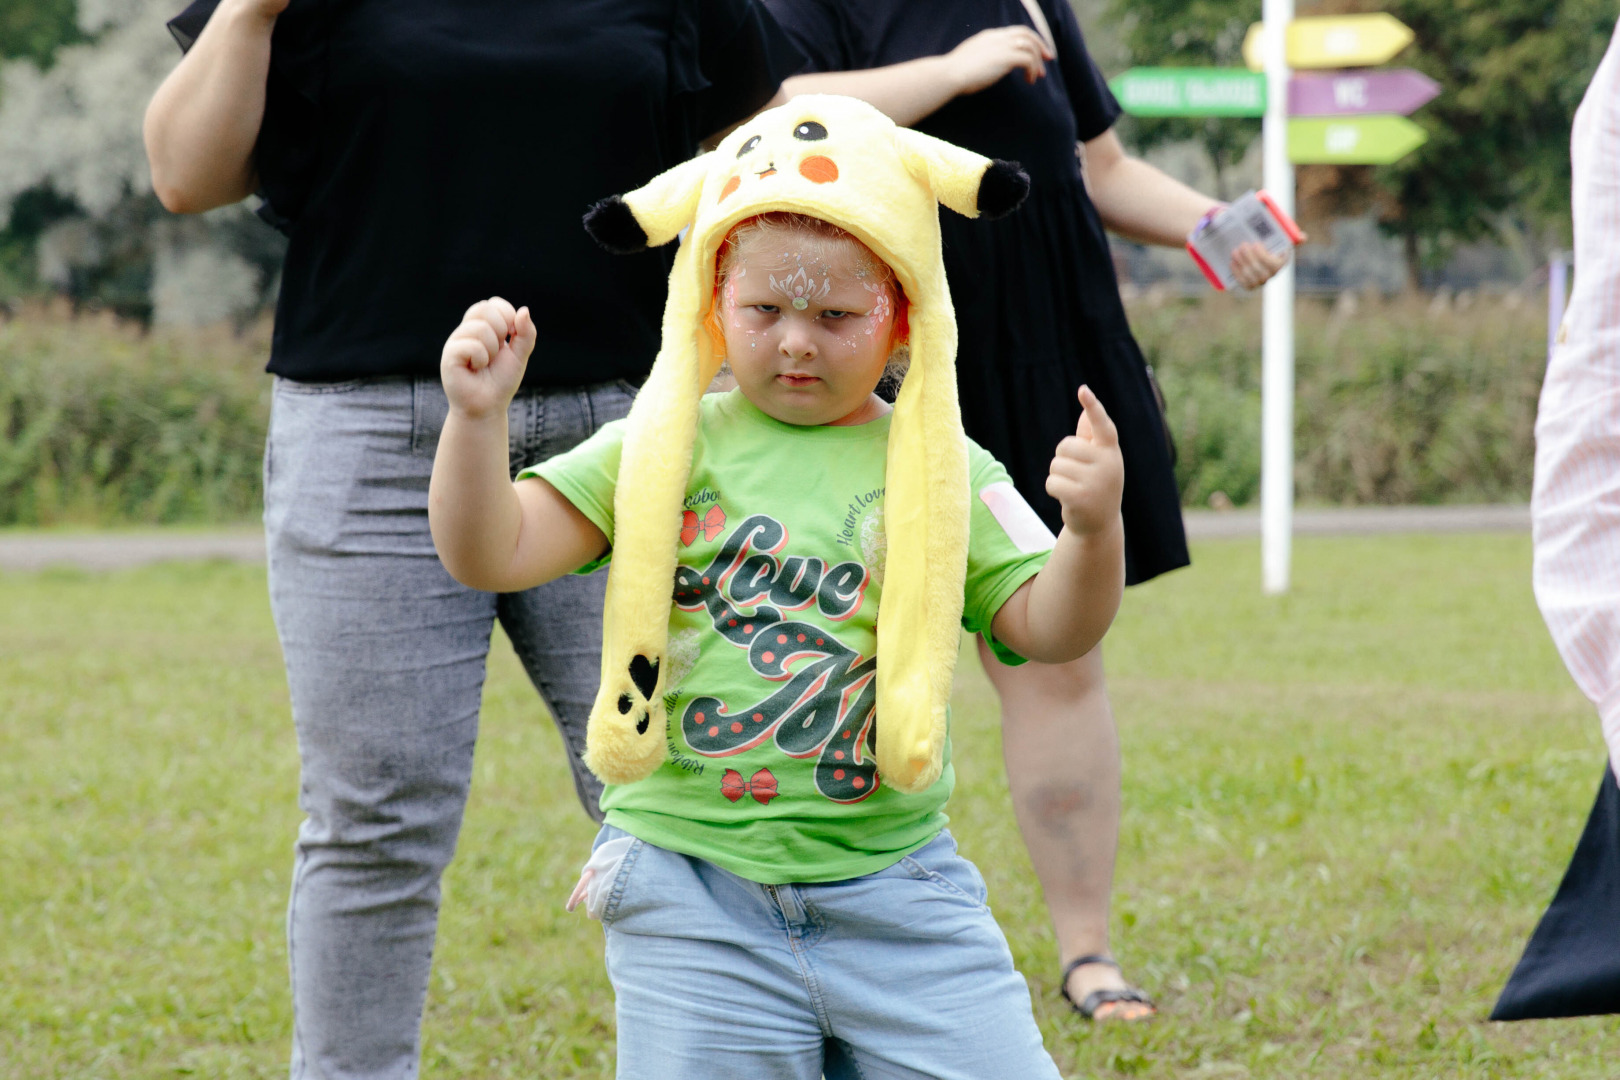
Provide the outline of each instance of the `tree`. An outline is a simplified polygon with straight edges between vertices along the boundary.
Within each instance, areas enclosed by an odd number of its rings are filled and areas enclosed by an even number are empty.
[[[77,23],[74,0],[0,0],[0,61],[26,57],[42,67],[48,66],[58,47],[83,39]]]
[[[1416,278],[1421,263],[1434,264],[1456,242],[1523,228],[1534,238],[1537,258],[1570,242],[1570,134],[1574,112],[1606,48],[1617,18],[1613,0],[1389,0],[1385,8],[1413,28],[1418,40],[1398,61],[1425,72],[1442,85],[1442,95],[1412,117],[1429,133],[1429,142],[1402,161],[1377,169],[1372,180],[1385,198],[1381,223],[1405,242],[1410,273]]]
[[[1310,225],[1341,214],[1376,208],[1382,227],[1403,239],[1413,284],[1457,243],[1492,235],[1505,240],[1527,236],[1537,259],[1569,241],[1569,134],[1575,108],[1607,45],[1617,14],[1610,0],[1301,0],[1300,17],[1386,10],[1413,28],[1417,40],[1393,62],[1423,71],[1442,85],[1441,95],[1411,117],[1428,132],[1429,142],[1400,162],[1384,167],[1307,166],[1299,168],[1300,216]],[[1108,9],[1135,64],[1239,65],[1242,34],[1260,14],[1259,0],[1108,0]],[[1199,139],[1218,171],[1238,157],[1258,131],[1257,121],[1135,120],[1126,135],[1141,146],[1182,138]]]
[[[1119,28],[1119,42],[1133,63],[1152,66],[1223,67],[1242,66],[1241,48],[1248,26],[1258,18],[1259,0],[1107,0],[1106,17]],[[1260,131],[1260,120],[1243,118],[1156,118],[1134,117],[1124,120],[1122,135],[1130,144],[1143,148],[1188,140],[1197,143],[1208,157],[1216,177],[1217,197],[1228,198],[1238,193],[1226,191],[1226,170],[1241,160]]]
[[[163,22],[176,10],[174,0],[78,0],[75,31],[87,40],[57,48],[47,69],[31,59],[12,60],[0,68],[0,222],[14,254],[21,246],[31,256],[26,277],[86,304],[106,306],[130,316],[162,322],[204,322],[243,317],[264,305],[281,251],[279,238],[238,205],[186,220],[164,213],[153,194],[141,133],[142,114],[153,91],[178,58]],[[9,276],[0,262],[0,285],[16,290],[28,285],[14,266]]]

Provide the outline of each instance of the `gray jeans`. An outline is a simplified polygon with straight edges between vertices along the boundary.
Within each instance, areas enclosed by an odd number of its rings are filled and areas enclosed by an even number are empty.
[[[427,483],[448,404],[436,379],[377,379],[316,385],[277,379],[265,464],[265,519],[272,608],[286,663],[302,768],[299,802],[306,818],[299,832],[287,923],[295,1022],[291,1072],[295,1080],[415,1077],[420,1028],[437,920],[440,876],[453,854],[469,787],[487,654],[494,620],[499,619],[562,733],[581,802],[599,820],[599,785],[581,764],[586,721],[598,685],[603,575],[571,576],[523,593],[496,595],[467,589],[450,578],[436,556],[427,521]],[[617,382],[566,390],[519,393],[510,410],[512,470],[567,450],[628,409],[634,388]]]

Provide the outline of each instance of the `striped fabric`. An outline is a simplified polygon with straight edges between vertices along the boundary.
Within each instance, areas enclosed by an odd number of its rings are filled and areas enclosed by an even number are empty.
[[[1532,509],[1534,533],[1534,589],[1540,608],[1559,650],[1580,689],[1597,704],[1615,773],[1620,777],[1620,33],[1618,29],[1576,115],[1572,139],[1575,280],[1569,308],[1551,354],[1539,405]]]

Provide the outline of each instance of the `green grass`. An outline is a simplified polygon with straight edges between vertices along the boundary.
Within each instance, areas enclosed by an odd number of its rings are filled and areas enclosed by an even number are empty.
[[[1612,1078],[1620,1020],[1599,1019],[1493,1026],[1482,1020],[1559,877],[1597,784],[1602,754],[1596,723],[1549,646],[1529,592],[1527,537],[1300,540],[1293,593],[1280,600],[1259,596],[1257,547],[1249,542],[1201,545],[1195,568],[1131,592],[1108,653],[1126,760],[1126,814],[1115,908],[1116,946],[1130,974],[1158,995],[1165,1016],[1151,1026],[1094,1028],[1070,1017],[1056,994],[1052,937],[1012,821],[999,764],[993,696],[971,659],[962,664],[956,716],[961,777],[952,827],[984,870],[1052,1051],[1068,1076]],[[0,577],[0,1076],[11,1078],[282,1076],[290,1029],[281,920],[297,816],[295,748],[261,570],[220,564],[90,575],[63,571]],[[560,909],[593,830],[577,810],[557,739],[504,642],[493,656],[473,798],[448,886],[425,1033],[424,1077],[593,1077],[611,1074],[612,1009],[596,925]]]

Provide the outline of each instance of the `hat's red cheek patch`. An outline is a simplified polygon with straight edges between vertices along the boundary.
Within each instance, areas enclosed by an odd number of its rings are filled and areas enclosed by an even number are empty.
[[[734,175],[726,183],[723,187],[717,201],[723,201],[737,190],[740,184],[740,178]]]
[[[799,172],[807,179],[814,183],[820,184],[829,183],[837,180],[839,176],[839,171],[836,163],[831,159],[820,155],[809,157],[803,160],[799,166]]]

